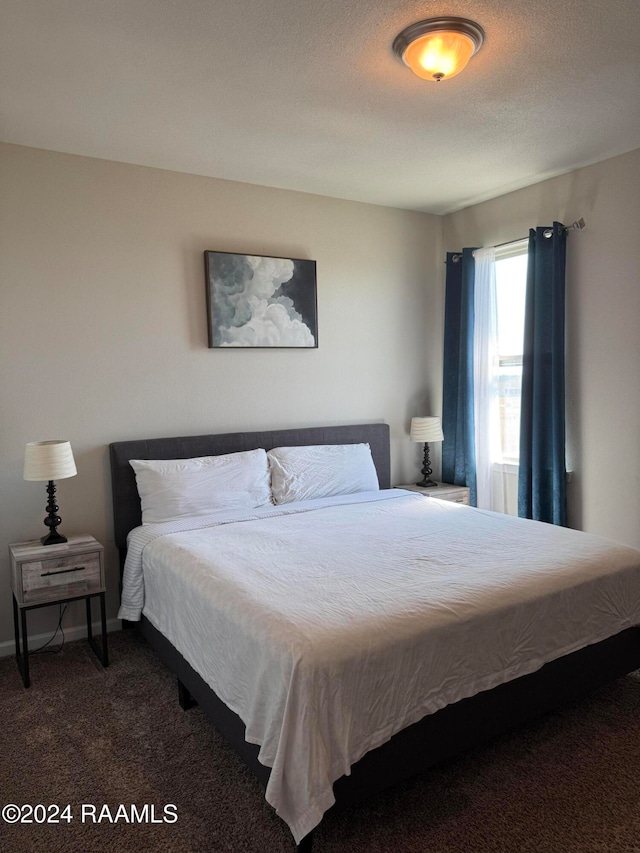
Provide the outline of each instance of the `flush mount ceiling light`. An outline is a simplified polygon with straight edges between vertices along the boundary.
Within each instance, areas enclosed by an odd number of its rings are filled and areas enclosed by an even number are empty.
[[[428,19],[412,24],[397,35],[393,43],[393,53],[418,76],[427,80],[439,82],[454,76],[462,71],[472,56],[481,48],[486,34],[481,26],[471,20],[455,17],[440,17]]]

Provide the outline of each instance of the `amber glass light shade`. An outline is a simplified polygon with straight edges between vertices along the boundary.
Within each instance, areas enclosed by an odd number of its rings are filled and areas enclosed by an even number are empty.
[[[451,32],[436,32],[427,34],[411,43],[405,51],[404,60],[414,73],[421,78],[438,82],[456,75],[462,71],[469,61],[474,51],[474,46],[470,38],[461,33]]]
[[[485,38],[485,32],[479,24],[468,19],[453,17],[442,17],[423,20],[410,25],[395,37],[392,48],[396,57],[422,79],[438,82],[457,75],[465,68],[471,58],[481,47]]]

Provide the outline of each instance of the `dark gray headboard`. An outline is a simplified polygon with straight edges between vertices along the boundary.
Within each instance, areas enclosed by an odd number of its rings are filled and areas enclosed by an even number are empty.
[[[129,531],[141,523],[141,508],[134,472],[129,463],[129,459],[173,459],[217,455],[261,448],[269,450],[275,447],[309,445],[366,443],[370,445],[379,480],[380,488],[390,488],[390,451],[389,428],[386,423],[307,428],[258,432],[234,433],[114,442],[110,446],[115,541],[123,562],[126,549],[126,538]]]

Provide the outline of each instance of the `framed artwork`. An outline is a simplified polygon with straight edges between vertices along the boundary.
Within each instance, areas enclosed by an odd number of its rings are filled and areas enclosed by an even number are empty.
[[[306,260],[205,251],[205,261],[209,347],[318,348],[317,317],[316,261]]]

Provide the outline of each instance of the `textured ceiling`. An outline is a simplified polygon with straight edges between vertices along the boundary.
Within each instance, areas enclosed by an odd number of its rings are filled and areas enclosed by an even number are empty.
[[[0,140],[24,145],[436,213],[449,212],[559,173],[640,147],[640,0],[461,0],[446,3],[415,0],[55,0],[0,0]],[[487,41],[462,74],[438,85],[420,80],[394,58],[390,47],[396,33],[415,20],[445,14],[473,18],[485,28]]]

